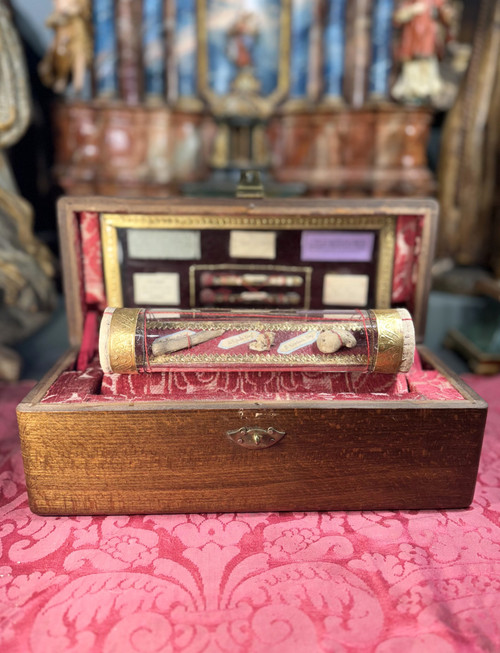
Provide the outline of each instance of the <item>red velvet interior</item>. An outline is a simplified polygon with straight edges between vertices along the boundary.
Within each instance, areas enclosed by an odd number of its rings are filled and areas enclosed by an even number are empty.
[[[178,401],[183,399],[239,401],[246,400],[372,400],[461,400],[462,396],[443,375],[432,369],[423,369],[417,354],[414,366],[409,374],[388,375],[356,373],[292,372],[178,372],[132,375],[117,375],[103,374],[96,355],[99,316],[106,305],[99,222],[99,214],[95,212],[83,212],[75,215],[75,250],[81,263],[78,280],[84,316],[84,331],[80,351],[74,367],[62,373],[52,385],[42,401],[46,403],[71,403],[105,401]],[[417,275],[423,217],[403,215],[398,218],[392,295],[393,303],[411,307]]]
[[[66,370],[52,385],[42,401],[46,403],[70,403],[104,401],[178,401],[187,399],[201,401],[264,401],[277,400],[288,401],[377,400],[461,400],[462,396],[442,374],[432,369],[422,369],[417,352],[415,363],[410,373],[393,375],[355,373],[293,372],[178,372],[126,375],[103,374],[96,357],[85,370]]]

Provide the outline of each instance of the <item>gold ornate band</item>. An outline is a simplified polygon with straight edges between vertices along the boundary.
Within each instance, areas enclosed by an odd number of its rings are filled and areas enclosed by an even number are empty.
[[[392,373],[396,370],[403,372],[408,372],[412,365],[415,345],[415,339],[413,325],[410,315],[406,309],[373,310],[377,324],[378,340],[378,347],[373,371],[381,373]]]
[[[112,314],[109,327],[108,346],[110,367],[113,373],[132,374],[137,372],[135,349],[135,339],[138,319],[141,309],[115,309]]]

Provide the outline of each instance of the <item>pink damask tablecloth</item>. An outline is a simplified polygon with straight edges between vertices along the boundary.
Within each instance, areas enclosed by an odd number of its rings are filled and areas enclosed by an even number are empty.
[[[493,379],[468,379],[491,404],[477,490],[471,509],[442,512],[355,512],[349,513],[251,514],[52,518],[35,516],[29,511],[14,413],[15,404],[27,390],[28,386],[0,387],[0,478],[1,482],[0,541],[0,651],[37,653],[102,651],[111,652],[284,652],[345,651],[386,653],[407,652],[500,651],[500,377]]]

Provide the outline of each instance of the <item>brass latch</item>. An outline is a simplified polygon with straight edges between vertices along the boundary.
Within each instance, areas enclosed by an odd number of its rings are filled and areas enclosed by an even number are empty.
[[[228,437],[235,443],[245,448],[258,449],[266,448],[275,444],[283,438],[286,433],[277,430],[272,427],[265,429],[254,427],[241,427],[239,429],[227,432]]]
[[[264,196],[264,190],[259,170],[246,170],[241,171],[240,180],[237,186],[236,193],[236,197],[242,199],[262,199]]]

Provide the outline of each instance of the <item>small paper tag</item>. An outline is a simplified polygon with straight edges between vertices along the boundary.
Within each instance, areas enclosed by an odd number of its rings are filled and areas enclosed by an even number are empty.
[[[231,258],[256,259],[265,259],[274,260],[276,257],[276,232],[256,231],[236,231],[230,231],[229,254]]]
[[[224,339],[219,342],[218,347],[225,349],[230,349],[236,347],[240,345],[249,343],[257,339],[260,334],[260,331],[248,331],[232,336],[228,337]]]
[[[199,260],[201,256],[201,235],[199,231],[185,230],[155,229],[128,229],[127,236],[128,254],[130,258],[139,259],[180,260]]]
[[[133,276],[134,300],[135,304],[144,306],[151,305],[159,305],[163,306],[176,305],[180,305],[180,278],[178,273],[135,273]]]
[[[371,232],[354,232],[350,231],[346,232],[340,231],[335,232],[321,231],[303,231],[301,241],[301,260],[306,261],[329,262],[368,262],[372,259],[375,235]]]
[[[313,344],[317,339],[319,332],[315,331],[309,331],[294,337],[281,343],[277,351],[280,354],[289,354],[309,345]]]
[[[368,299],[369,283],[369,279],[368,275],[339,274],[329,273],[324,276],[323,295],[323,304],[330,306],[345,306],[362,307],[366,306]]]

